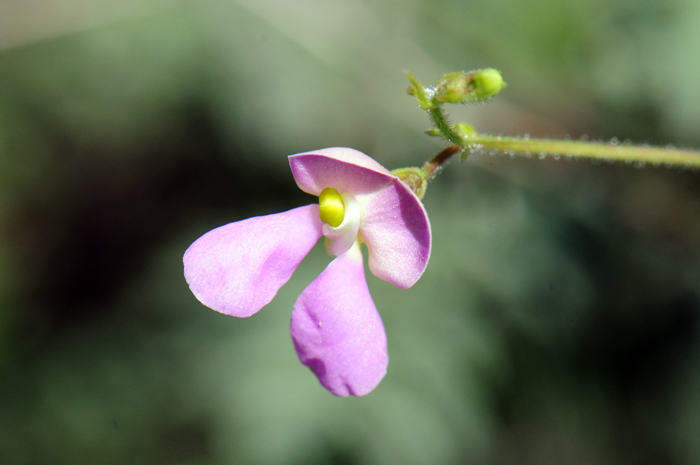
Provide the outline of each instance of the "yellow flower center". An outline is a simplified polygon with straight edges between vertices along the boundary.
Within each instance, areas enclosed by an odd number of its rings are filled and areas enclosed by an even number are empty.
[[[339,226],[343,222],[345,211],[345,206],[341,196],[335,188],[327,187],[321,191],[319,196],[320,216],[321,220],[334,228]]]

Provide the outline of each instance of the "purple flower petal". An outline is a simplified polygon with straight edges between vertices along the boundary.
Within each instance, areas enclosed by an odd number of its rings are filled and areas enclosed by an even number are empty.
[[[271,215],[256,217],[222,226],[203,235],[189,247],[184,256],[185,276],[192,292],[204,305],[222,313],[238,317],[247,317],[255,313],[272,300],[279,288],[287,282],[298,265],[322,235],[322,222],[319,216],[319,206],[314,204]]]
[[[431,231],[428,216],[422,204],[415,194],[404,184],[396,178],[391,184],[375,195],[367,198],[362,205],[362,219],[360,229],[360,236],[367,245],[369,253],[369,267],[374,275],[403,289],[409,288],[420,278],[428,264],[431,248]]]
[[[296,182],[303,191],[317,195],[326,187],[332,187],[342,194],[347,192],[355,196],[361,208],[360,238],[368,245],[370,270],[378,277],[404,289],[412,286],[421,276],[427,265],[431,248],[431,231],[427,214],[420,200],[403,182],[365,154],[349,148],[331,148],[290,156],[289,161]]]
[[[359,243],[355,243],[346,253],[333,260],[320,276],[305,289],[296,302],[292,314],[290,329],[293,341],[301,362],[315,372],[322,385],[337,396],[364,395],[372,391],[385,375],[388,362],[386,339],[383,324],[370,295],[365,278],[363,261]]]
[[[321,150],[289,156],[290,166],[295,180],[302,191],[318,196],[325,187],[333,187],[340,193],[351,193],[360,201],[359,196],[373,194],[392,182],[396,177],[370,157],[358,151],[348,148],[330,148]]]

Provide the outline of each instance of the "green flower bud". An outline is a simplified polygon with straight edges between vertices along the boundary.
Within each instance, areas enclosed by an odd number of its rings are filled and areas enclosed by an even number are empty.
[[[470,92],[469,87],[471,73],[458,72],[454,73],[445,74],[436,85],[434,99],[439,102],[450,103],[456,103],[464,101]]]
[[[498,70],[491,68],[487,68],[475,72],[472,79],[473,91],[478,100],[492,98],[507,86]]]
[[[467,73],[461,72],[445,74],[435,86],[434,100],[441,103],[465,103],[488,99],[494,96],[502,89],[506,86],[501,76],[499,71],[492,68],[483,69]]]
[[[459,122],[453,129],[457,134],[466,139],[474,136],[477,134],[475,129],[469,124],[463,122]]]

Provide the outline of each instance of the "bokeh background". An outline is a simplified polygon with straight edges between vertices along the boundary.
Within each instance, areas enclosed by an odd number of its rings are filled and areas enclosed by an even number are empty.
[[[374,392],[363,398],[334,398],[296,358],[288,333],[289,314],[296,297],[330,260],[321,247],[315,248],[269,306],[248,320],[227,317],[202,307],[190,293],[182,275],[182,252],[208,229],[251,216],[277,212],[314,201],[296,188],[285,157],[290,154],[331,146],[349,146],[364,151],[389,168],[421,164],[440,149],[440,142],[423,135],[429,120],[406,93],[405,68],[429,84],[447,72],[485,67],[499,68],[510,86],[490,104],[452,107],[452,116],[490,134],[563,137],[700,147],[700,0],[292,0],[123,0],[1,0],[0,5],[0,464],[698,464],[700,459],[700,172],[478,153],[448,166],[429,187],[425,201],[433,226],[434,247],[430,265],[419,283],[404,292],[368,274],[369,286],[386,325],[391,359],[388,375]]]

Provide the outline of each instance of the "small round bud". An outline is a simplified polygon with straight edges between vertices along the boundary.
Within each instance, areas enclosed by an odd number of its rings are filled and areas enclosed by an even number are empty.
[[[475,136],[477,134],[475,129],[469,124],[463,122],[459,122],[454,128],[454,131],[463,138],[467,139],[467,138]]]
[[[333,227],[338,227],[343,222],[345,207],[341,196],[336,189],[329,187],[324,189],[323,189],[319,196],[320,216],[322,221]]]
[[[492,68],[486,68],[475,72],[472,78],[472,83],[474,95],[479,99],[487,99],[492,97],[499,93],[506,85],[499,71]]]

